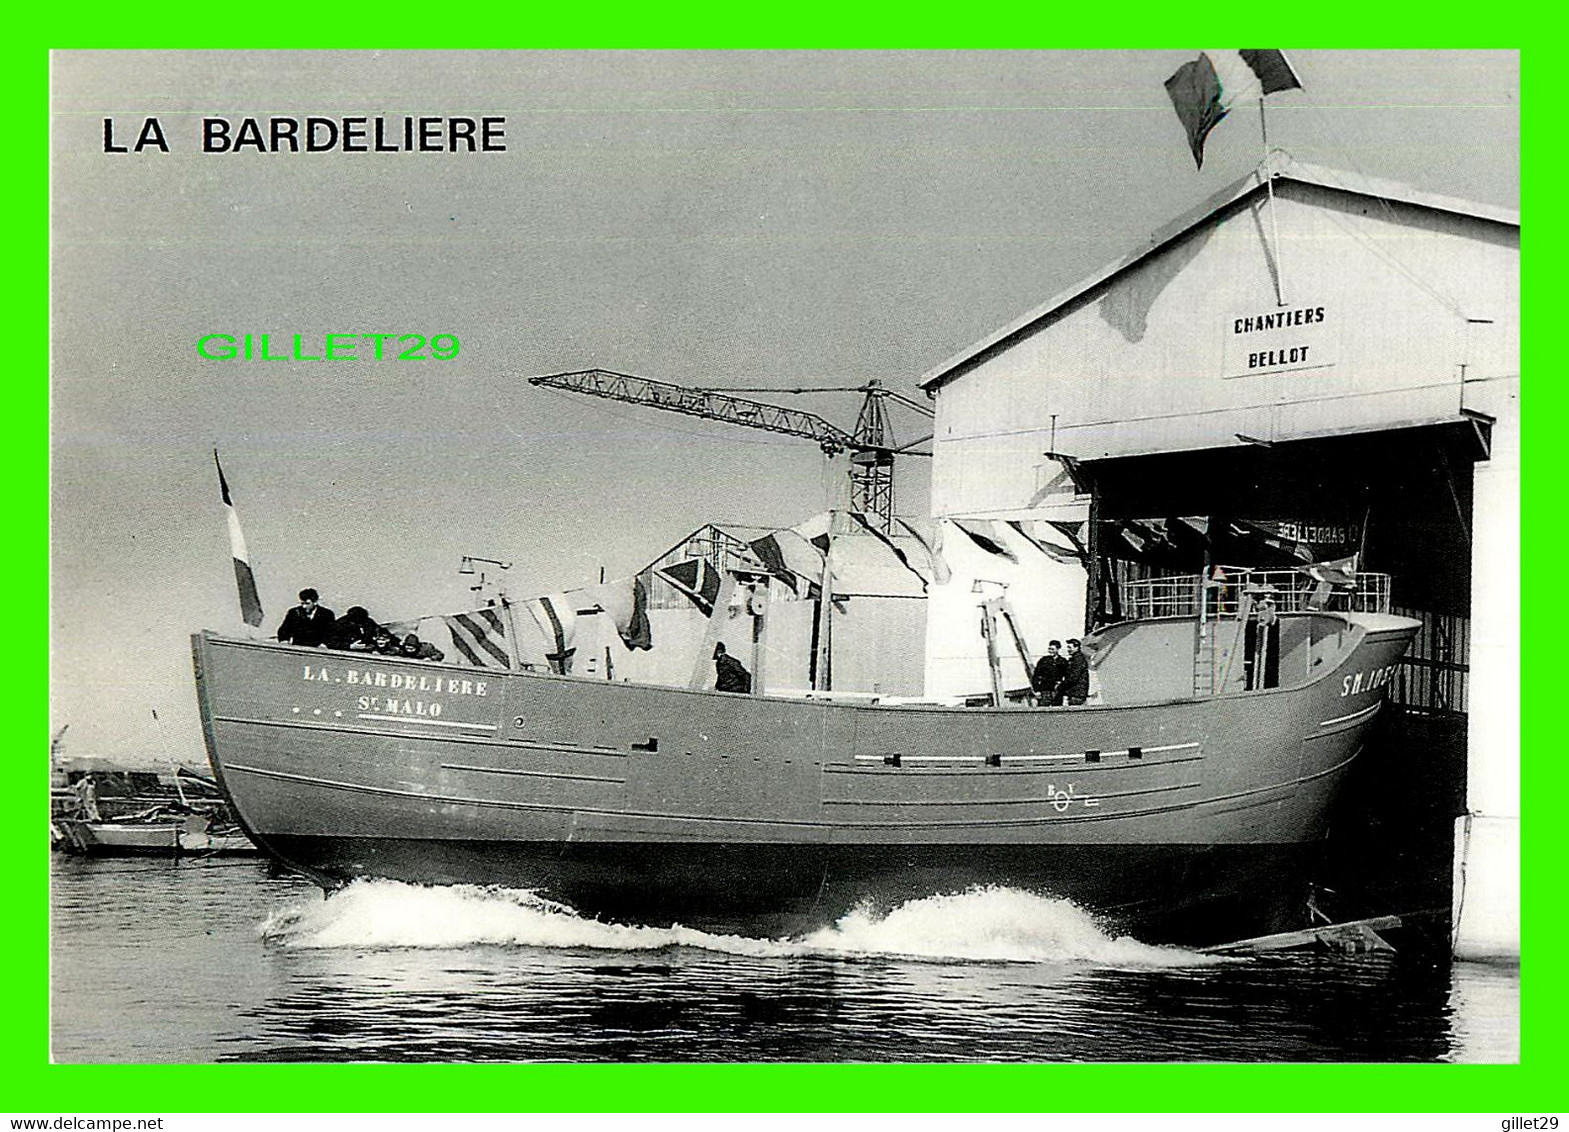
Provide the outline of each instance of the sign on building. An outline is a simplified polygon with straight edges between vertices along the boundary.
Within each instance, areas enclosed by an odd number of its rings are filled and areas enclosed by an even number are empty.
[[[1312,302],[1278,309],[1266,308],[1234,312],[1224,325],[1223,374],[1225,378],[1239,378],[1289,371],[1323,368],[1334,365],[1337,359],[1340,326],[1332,307]]]

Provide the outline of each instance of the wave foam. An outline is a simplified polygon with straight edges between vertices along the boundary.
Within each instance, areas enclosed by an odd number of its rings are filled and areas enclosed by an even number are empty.
[[[358,880],[322,901],[290,906],[269,916],[259,930],[265,942],[288,949],[378,948],[456,949],[478,945],[644,952],[680,947],[758,958],[820,955],[842,958],[896,957],[935,961],[1050,963],[1122,967],[1165,967],[1207,965],[1219,961],[1213,957],[1107,934],[1089,913],[1070,902],[1009,888],[988,887],[909,900],[884,913],[863,905],[827,927],[795,939],[765,939],[709,933],[690,928],[617,924],[589,918],[527,890],[462,885],[429,887],[384,880]]]

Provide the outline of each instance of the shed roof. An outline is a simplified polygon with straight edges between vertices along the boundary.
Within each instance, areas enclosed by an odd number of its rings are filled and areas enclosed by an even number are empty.
[[[1004,343],[1045,320],[1070,303],[1116,277],[1236,203],[1264,191],[1268,180],[1292,181],[1350,194],[1380,199],[1519,228],[1519,211],[1423,191],[1400,183],[1301,162],[1278,149],[1255,170],[1228,185],[1152,234],[1147,241],[1130,253],[1017,318],[927,372],[918,384],[930,393],[977,362]]]

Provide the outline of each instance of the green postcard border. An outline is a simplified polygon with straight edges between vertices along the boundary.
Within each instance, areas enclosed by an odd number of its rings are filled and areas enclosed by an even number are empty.
[[[1563,858],[1559,832],[1548,820],[1524,826],[1526,937],[1532,959],[1522,968],[1522,1064],[1515,1066],[834,1065],[212,1066],[54,1066],[48,1056],[48,866],[34,787],[22,786],[0,831],[10,868],[12,920],[3,934],[7,979],[0,1106],[14,1113],[557,1111],[1131,1111],[1551,1112],[1563,1107],[1564,917],[1556,866]],[[1122,5],[1113,19],[1102,6],[1069,13],[1041,5],[960,9],[896,5],[835,9],[595,8],[591,19],[534,11],[444,10],[399,1],[355,7],[292,6],[253,11],[195,4],[105,8],[76,4],[55,23],[16,28],[9,51],[7,138],[13,176],[6,179],[16,255],[11,310],[47,314],[48,49],[61,48],[300,46],[469,47],[1124,47],[1157,42],[1196,50],[1226,28],[1290,46],[1303,36],[1357,46],[1461,45],[1473,38],[1529,43],[1524,62],[1546,68],[1562,59],[1546,18],[1511,9],[1510,23],[1484,26],[1482,11],[1446,2],[1399,11],[1342,3],[1230,9]],[[18,537],[6,568],[17,603],[44,626],[27,625],[21,640],[48,640],[47,612],[32,601],[26,547],[48,547],[48,384],[26,377],[13,383],[17,491],[10,522]],[[1529,479],[1522,505],[1545,521],[1527,526],[1524,548],[1539,580],[1563,541],[1563,521],[1548,521],[1562,472],[1554,453],[1564,394],[1555,386],[1533,388],[1525,448]],[[1524,791],[1536,801],[1561,796],[1566,778],[1549,717],[1528,709],[1523,721]],[[1529,309],[1545,313],[1554,291],[1556,230],[1545,240],[1533,233],[1527,264]],[[1533,706],[1557,674],[1548,655],[1552,634],[1538,618],[1521,640]],[[47,671],[39,684],[43,727],[26,734],[16,761],[39,768],[49,722]],[[1529,156],[1529,185],[1547,186],[1562,158],[1546,145]],[[33,687],[32,664],[17,649],[7,663],[13,689]],[[1555,619],[1550,597],[1532,605]]]

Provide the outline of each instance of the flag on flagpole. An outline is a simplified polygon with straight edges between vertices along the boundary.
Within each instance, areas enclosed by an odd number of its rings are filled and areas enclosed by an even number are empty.
[[[1284,90],[1301,89],[1301,83],[1281,50],[1209,50],[1179,68],[1164,84],[1185,131],[1198,168],[1202,168],[1205,141],[1209,133],[1226,115],[1235,103]]]
[[[227,521],[242,618],[247,625],[260,626],[264,616],[258,593],[243,534],[215,446],[213,453],[221,490],[221,497]]]

